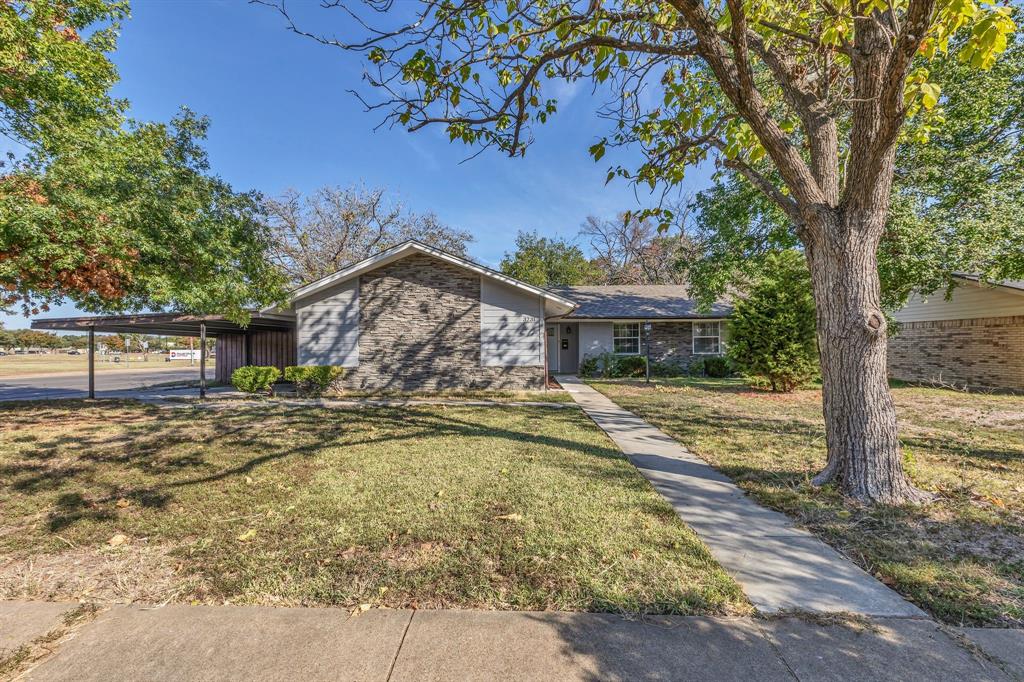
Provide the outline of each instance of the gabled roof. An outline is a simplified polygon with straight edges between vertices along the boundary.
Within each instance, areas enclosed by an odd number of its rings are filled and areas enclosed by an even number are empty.
[[[953,277],[957,279],[970,282],[982,286],[989,286],[997,288],[1010,290],[1014,293],[1024,293],[1024,280],[1003,280],[996,282],[988,283],[982,281],[980,275],[969,273],[953,273]]]
[[[697,302],[690,298],[686,287],[681,285],[602,285],[598,286],[579,286],[553,287],[554,291],[575,301],[579,305],[565,318],[572,319],[636,319],[640,320],[675,319],[720,319],[731,315],[732,307],[723,303],[714,303],[708,311],[699,311]]]
[[[328,287],[342,282],[415,253],[422,253],[477,273],[488,278],[541,297],[550,305],[553,314],[563,315],[576,307],[573,301],[563,296],[516,279],[458,256],[446,252],[415,240],[409,240],[311,283],[298,288],[291,292],[289,298],[292,303],[322,290]]]

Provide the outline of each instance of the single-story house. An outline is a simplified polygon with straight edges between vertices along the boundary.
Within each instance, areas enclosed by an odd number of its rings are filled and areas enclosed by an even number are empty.
[[[607,353],[650,356],[651,361],[686,367],[695,359],[724,353],[731,307],[721,303],[700,311],[683,286],[582,286],[541,288],[416,241],[408,241],[293,291],[286,306],[256,312],[246,328],[218,316],[194,316],[169,313],[36,320],[33,328],[212,336],[216,338],[216,379],[227,384],[234,369],[246,365],[336,365],[345,367],[344,387],[368,391],[409,391],[454,388],[543,388],[547,374],[578,372],[582,360]],[[995,288],[962,274],[951,299],[916,297],[896,315],[901,331],[890,340],[890,375],[901,379],[1024,389],[1024,282],[1006,282]]]
[[[942,290],[928,297],[913,295],[904,308],[894,313],[899,329],[890,339],[888,356],[889,374],[894,378],[917,382],[930,382],[969,387],[1024,390],[1024,280],[1004,281],[994,285],[980,283],[977,276],[959,272],[954,277],[955,285],[947,298]]]
[[[347,369],[342,385],[350,389],[411,391],[453,388],[543,388],[547,373],[576,373],[583,358],[604,354],[637,355],[650,353],[651,360],[685,366],[695,357],[723,354],[724,323],[732,309],[722,304],[701,313],[680,286],[613,286],[541,288],[416,241],[408,241],[293,291],[287,306],[255,312],[247,329],[219,316],[200,316],[165,313],[35,320],[33,328],[216,337],[216,380],[227,383],[234,369],[244,365],[338,365]]]
[[[574,373],[584,358],[608,352],[637,355],[647,352],[644,323],[649,322],[651,360],[687,365],[693,356],[722,354],[722,324],[731,309],[717,305],[708,313],[699,312],[681,287],[567,287],[543,289],[415,241],[409,241],[293,291],[287,311],[294,314],[298,364],[340,365],[347,368],[344,385],[359,390],[429,390],[462,387],[485,388],[542,388],[546,373]],[[218,366],[226,355],[219,352]]]

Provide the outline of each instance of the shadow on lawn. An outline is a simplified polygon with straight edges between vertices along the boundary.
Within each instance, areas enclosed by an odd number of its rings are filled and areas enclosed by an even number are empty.
[[[622,459],[617,450],[530,431],[504,428],[456,416],[453,409],[440,410],[425,408],[333,410],[299,410],[271,405],[267,410],[240,410],[228,412],[151,413],[152,408],[141,407],[148,419],[106,415],[107,421],[124,422],[130,433],[111,439],[98,432],[76,437],[61,435],[50,438],[36,438],[32,450],[18,455],[20,459],[0,465],[0,476],[9,490],[24,495],[36,495],[79,486],[85,489],[60,492],[49,514],[49,529],[54,533],[83,520],[103,521],[117,518],[108,505],[122,497],[143,508],[164,508],[174,499],[173,490],[185,487],[200,486],[252,473],[257,467],[283,460],[302,460],[328,447],[391,443],[395,445],[424,438],[451,436],[488,439],[500,438],[532,445],[561,448],[596,457]],[[191,443],[216,445],[238,453],[265,451],[228,467],[210,461],[201,449],[181,454],[180,447]],[[621,485],[644,485],[642,480],[605,467],[587,466],[577,461],[567,468],[572,475],[590,479],[605,478]],[[88,407],[75,419],[67,419],[67,410],[15,416],[10,422],[15,428],[28,419],[69,426],[89,417]],[[156,480],[126,485],[99,481],[101,470],[109,465],[134,471],[134,478],[144,477]],[[536,413],[536,419],[563,421],[579,428],[579,413],[538,408],[511,408]],[[81,454],[68,463],[66,451],[72,448]],[[564,431],[557,426],[549,430],[556,433]]]
[[[648,402],[637,402],[637,398],[629,396],[616,396],[616,401],[625,408],[677,435],[684,443],[694,434],[709,430],[735,432],[739,434],[764,434],[774,437],[795,437],[804,439],[804,444],[814,443],[821,451],[821,466],[825,464],[825,428],[821,421],[812,422],[802,417],[764,416],[749,417],[732,413],[714,411],[698,412],[673,406]],[[980,461],[1008,462],[1019,461],[1022,451],[1012,446],[972,446],[960,437],[916,435],[903,433],[900,438],[904,446],[913,450],[926,448],[936,453],[960,459],[968,466],[986,471],[990,470],[991,466]]]

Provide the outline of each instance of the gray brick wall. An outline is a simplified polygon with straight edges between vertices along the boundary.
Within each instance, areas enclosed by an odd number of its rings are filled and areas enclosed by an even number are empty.
[[[898,334],[888,340],[888,369],[891,377],[916,382],[942,382],[973,387],[1024,390],[1024,316],[902,323]]]
[[[694,358],[692,354],[692,324],[688,322],[653,322],[651,330],[651,362],[660,362],[686,368]]]
[[[480,276],[425,254],[414,254],[362,275],[359,282],[359,366],[347,371],[343,384],[347,388],[366,390],[423,391],[464,388],[497,389],[542,388],[544,367],[482,367],[480,355]]]

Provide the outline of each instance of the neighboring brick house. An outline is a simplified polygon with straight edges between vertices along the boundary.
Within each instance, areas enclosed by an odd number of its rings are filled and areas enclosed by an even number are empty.
[[[953,385],[962,387],[1024,390],[1024,281],[1005,281],[995,286],[980,284],[975,276],[960,274],[955,276],[956,284],[948,298],[941,291],[929,297],[913,296],[906,306],[893,315],[899,324],[897,333],[890,338],[888,357],[890,377],[909,381]]]

